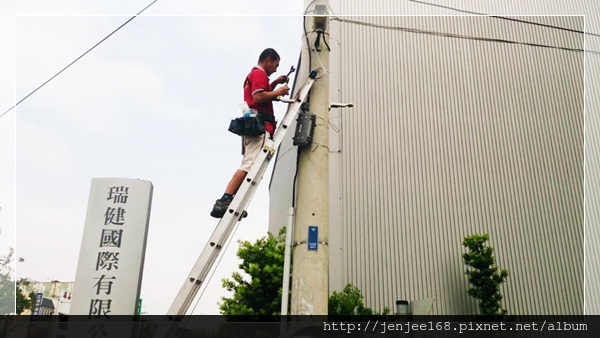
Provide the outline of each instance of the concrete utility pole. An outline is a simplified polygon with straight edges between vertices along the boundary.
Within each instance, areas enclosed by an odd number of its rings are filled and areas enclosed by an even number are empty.
[[[297,205],[294,232],[291,315],[327,315],[329,270],[328,225],[329,211],[328,194],[329,156],[328,152],[329,114],[329,80],[326,71],[329,66],[329,51],[324,41],[329,39],[325,4],[318,1],[307,10],[310,15],[305,18],[309,44],[302,51],[302,63],[311,61],[310,69],[318,69],[318,78],[311,89],[309,111],[317,116],[312,144],[302,149],[299,158],[297,189]],[[309,250],[309,227],[317,227],[318,237],[317,250]],[[315,50],[315,43],[319,39],[319,50]],[[305,0],[305,8],[313,1]]]

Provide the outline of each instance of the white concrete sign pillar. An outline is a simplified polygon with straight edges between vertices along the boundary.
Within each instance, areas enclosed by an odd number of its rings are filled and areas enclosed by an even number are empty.
[[[115,178],[95,178],[92,182],[78,264],[70,314],[97,317],[107,317],[115,315],[136,315],[136,308],[140,293],[153,188],[152,182],[143,180]]]

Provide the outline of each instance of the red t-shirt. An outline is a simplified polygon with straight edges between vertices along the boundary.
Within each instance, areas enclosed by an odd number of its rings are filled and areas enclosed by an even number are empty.
[[[267,74],[262,68],[254,67],[244,81],[244,99],[250,108],[260,112],[274,114],[272,101],[265,102],[260,104],[256,104],[253,99],[253,94],[255,94],[264,91],[268,92],[272,91]],[[275,126],[269,122],[265,122],[265,128],[272,136],[274,133]]]

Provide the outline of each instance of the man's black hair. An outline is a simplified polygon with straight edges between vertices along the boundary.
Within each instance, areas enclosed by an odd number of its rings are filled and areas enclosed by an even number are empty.
[[[270,57],[272,61],[273,60],[279,60],[280,58],[279,54],[273,49],[271,48],[267,48],[260,54],[258,62],[260,63],[264,61],[268,58]]]

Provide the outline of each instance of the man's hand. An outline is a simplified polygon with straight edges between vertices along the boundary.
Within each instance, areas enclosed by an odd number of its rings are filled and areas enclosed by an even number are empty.
[[[286,75],[282,75],[280,76],[274,80],[274,84],[282,84],[287,82],[288,81],[288,77]]]
[[[289,87],[286,85],[284,85],[276,89],[277,96],[283,96],[288,94],[289,92]]]
[[[287,95],[289,92],[289,88],[286,84],[270,92],[259,92],[253,95],[253,99],[255,103],[260,104],[266,102],[272,101],[277,99],[277,97]]]

